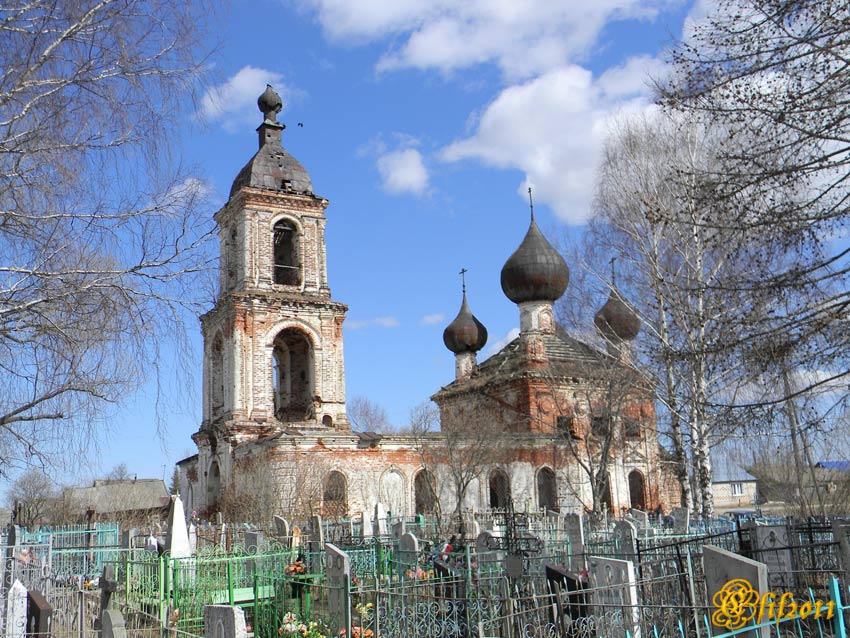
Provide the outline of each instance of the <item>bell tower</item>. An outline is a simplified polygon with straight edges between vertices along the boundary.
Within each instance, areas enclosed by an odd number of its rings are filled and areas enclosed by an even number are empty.
[[[200,318],[204,342],[203,421],[195,437],[201,458],[207,454],[205,476],[216,470],[226,481],[229,460],[220,455],[223,441],[231,447],[288,429],[348,432],[350,428],[346,415],[342,327],[347,307],[332,299],[327,279],[325,234],[327,200],[314,194],[310,177],[301,164],[280,145],[284,126],[276,120],[282,105],[280,98],[269,85],[257,102],[265,121],[258,127],[259,149],[234,180],[227,204],[215,215],[220,241],[220,293],[215,307]]]

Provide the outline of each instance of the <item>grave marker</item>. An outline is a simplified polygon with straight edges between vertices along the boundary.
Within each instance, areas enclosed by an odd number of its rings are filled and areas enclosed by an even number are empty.
[[[397,540],[401,538],[406,532],[406,524],[403,520],[397,522],[393,524],[392,529],[392,534],[393,538]]]
[[[575,513],[569,513],[564,515],[563,520],[565,534],[569,540],[570,546],[570,553],[571,557],[575,556],[577,557],[584,554],[584,536],[582,515]]]
[[[300,527],[297,526],[293,526],[291,532],[291,541],[290,548],[294,550],[299,550],[302,546],[302,533]]]
[[[248,638],[244,612],[240,607],[222,605],[209,605],[204,607],[204,638]]]
[[[190,545],[184,510],[182,501],[179,496],[171,496],[171,503],[168,518],[168,528],[165,541],[165,548],[171,558],[186,558],[192,556],[192,550]]]
[[[15,579],[8,591],[6,604],[5,623],[5,638],[25,638],[26,633],[27,621],[28,594],[26,588],[19,580]]]
[[[748,527],[754,543],[754,558],[767,565],[768,573],[768,586],[774,590],[782,590],[794,588],[794,570],[789,538],[788,528],[784,525],[761,526],[749,523]]]
[[[672,508],[673,524],[674,533],[679,534],[687,534],[689,531],[689,521],[690,517],[689,510],[683,507]]]
[[[48,638],[50,633],[52,616],[52,607],[38,590],[33,590],[28,592],[27,620],[26,631],[28,636],[37,636],[40,638]]]
[[[118,609],[106,609],[101,616],[101,621],[100,638],[126,638],[127,634],[124,617]]]
[[[375,504],[374,513],[374,518],[378,536],[388,536],[387,519],[387,514],[384,505],[380,502]]]
[[[351,572],[350,559],[348,555],[331,543],[327,543],[325,547],[327,562],[326,572],[328,584],[328,609],[332,620],[335,624],[331,635],[337,635],[352,636],[350,592]]]
[[[597,616],[607,616],[621,619],[622,624],[604,627],[599,634],[611,638],[623,638],[628,635],[634,638],[641,638],[640,611],[638,605],[636,580],[632,561],[595,557],[591,557],[588,562],[593,604],[598,608],[596,612]],[[603,622],[608,623],[607,618]]]
[[[321,551],[324,547],[324,533],[322,517],[318,515],[312,515],[310,518],[310,529],[311,533],[310,537],[312,546],[311,547],[311,551]]]
[[[372,521],[369,515],[365,512],[361,512],[361,522],[362,538],[364,539],[371,538],[373,535]]]
[[[637,530],[644,530],[649,527],[649,519],[648,515],[645,511],[634,509],[629,510],[629,514],[633,521]]]
[[[615,522],[613,536],[617,544],[619,554],[627,560],[633,560],[636,553],[636,528],[631,522],[624,520]]]
[[[703,550],[703,566],[705,577],[709,618],[712,624],[712,633],[716,635],[730,631],[727,627],[715,624],[713,615],[715,610],[714,601],[715,594],[721,591],[728,582],[734,579],[742,579],[748,582],[759,598],[769,591],[768,580],[768,570],[765,564],[710,545],[704,545]],[[769,638],[771,634],[769,625],[759,630],[737,634],[741,638]]]
[[[277,536],[279,540],[281,540],[290,536],[290,529],[288,521],[281,517],[275,514],[274,518],[274,522]]]

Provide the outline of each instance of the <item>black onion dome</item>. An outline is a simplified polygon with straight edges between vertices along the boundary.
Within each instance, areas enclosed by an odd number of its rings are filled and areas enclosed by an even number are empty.
[[[564,259],[552,246],[539,229],[533,218],[528,231],[520,245],[503,266],[501,273],[501,282],[502,290],[509,299],[517,304],[529,301],[554,301],[561,297],[567,288],[569,277],[569,269]]]
[[[244,187],[248,187],[283,192],[309,195],[313,195],[313,186],[309,175],[301,163],[281,146],[281,138],[284,125],[277,122],[277,115],[283,106],[280,97],[268,84],[266,90],[258,99],[258,107],[264,116],[264,121],[257,130],[259,134],[259,150],[242,169],[234,180],[230,192],[231,197]]]
[[[482,349],[487,341],[487,331],[485,327],[471,312],[468,306],[465,292],[458,316],[444,329],[443,339],[447,348],[455,354],[460,354],[464,352],[476,352]]]
[[[612,288],[608,300],[596,314],[593,322],[605,338],[626,341],[632,340],[637,336],[640,326],[640,321],[637,315],[623,300],[616,289]]]

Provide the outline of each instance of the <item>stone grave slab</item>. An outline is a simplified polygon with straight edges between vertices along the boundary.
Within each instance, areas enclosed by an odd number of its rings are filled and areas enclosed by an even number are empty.
[[[717,634],[731,631],[727,626],[715,624],[715,620],[721,620],[713,615],[716,610],[715,603],[715,595],[722,596],[719,592],[725,588],[730,581],[740,579],[747,582],[758,598],[769,591],[768,578],[768,570],[765,564],[710,545],[705,545],[703,549],[703,567],[705,576],[707,596],[706,603],[711,611],[712,633]],[[757,631],[744,632],[738,635],[742,638],[770,638],[770,626]]]
[[[370,516],[367,512],[361,512],[361,523],[362,537],[364,539],[373,537],[373,533],[372,520]]]
[[[672,508],[673,526],[674,533],[679,534],[687,534],[689,530],[690,514],[688,509],[683,507]]]
[[[36,590],[28,591],[27,619],[26,624],[27,629],[26,633],[31,636],[37,635],[41,638],[46,638],[50,635],[53,608],[40,592]]]
[[[290,530],[289,523],[285,519],[278,515],[274,515],[274,523],[277,536],[281,540],[290,536]]]
[[[636,580],[632,561],[597,557],[592,557],[588,560],[589,580],[591,587],[591,599],[596,609],[596,616],[607,616],[604,621],[606,625],[601,634],[611,638],[624,638],[628,635],[634,638],[641,638],[640,613],[638,602]]]
[[[629,510],[629,515],[633,521],[635,526],[639,530],[643,530],[649,527],[649,519],[648,515],[645,511],[634,509]]]
[[[624,520],[616,521],[613,532],[614,540],[617,542],[618,552],[626,560],[634,560],[636,552],[636,544],[637,532],[635,527],[631,522]]]
[[[244,612],[240,607],[221,605],[209,605],[204,607],[204,638],[248,638]]]
[[[584,536],[583,519],[581,515],[577,513],[568,513],[563,516],[563,520],[564,530],[570,544],[570,552],[571,558],[576,557],[579,561],[583,561],[584,547]]]
[[[326,543],[325,548],[327,558],[326,569],[328,588],[328,608],[331,618],[336,622],[331,635],[338,635],[351,636],[351,611],[350,592],[351,572],[350,557],[343,551],[331,543]]]
[[[378,536],[388,536],[388,526],[387,515],[385,507],[381,501],[375,504],[374,513],[375,524]]]
[[[122,613],[116,609],[106,609],[101,616],[101,623],[100,638],[126,638],[127,634],[124,617]]]
[[[754,558],[767,565],[768,573],[768,586],[773,590],[785,590],[795,587],[794,571],[788,528],[784,525],[773,525],[767,526],[753,525],[749,527],[754,543]]]
[[[26,633],[27,621],[28,594],[26,588],[19,580],[15,579],[10,588],[7,595],[4,626],[5,630],[5,638],[25,638]]]

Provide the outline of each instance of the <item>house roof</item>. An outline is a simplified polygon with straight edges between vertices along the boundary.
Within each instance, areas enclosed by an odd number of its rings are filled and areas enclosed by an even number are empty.
[[[91,487],[79,488],[67,488],[63,493],[63,499],[75,501],[87,507],[91,506],[99,513],[109,513],[155,509],[163,507],[169,504],[169,495],[165,483],[160,479],[132,479],[128,480],[97,480]]]
[[[833,470],[844,472],[850,471],[850,461],[819,461],[814,467],[819,468]]]

